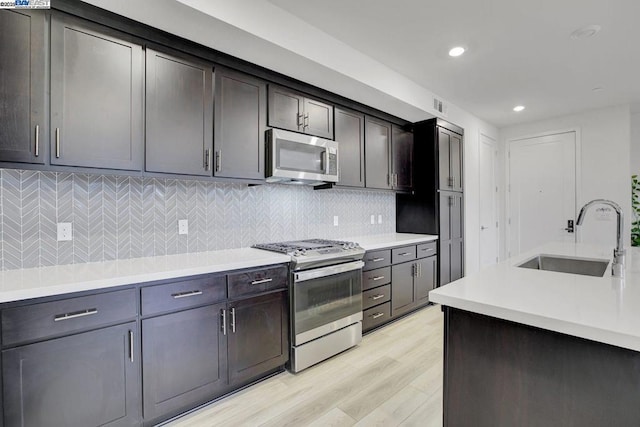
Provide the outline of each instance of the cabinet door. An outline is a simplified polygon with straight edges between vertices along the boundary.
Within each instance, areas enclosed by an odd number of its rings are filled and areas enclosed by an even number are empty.
[[[364,155],[365,151],[364,142],[364,115],[344,109],[335,108],[335,139],[339,145],[339,180],[338,185],[360,187],[364,187]]]
[[[215,134],[214,138],[215,152],[215,175],[223,177],[255,179],[264,179],[265,155],[266,102],[266,84],[262,81],[244,74],[218,67],[215,71],[216,80],[215,99]]]
[[[178,413],[212,399],[221,393],[226,384],[226,340],[222,326],[225,304],[217,304],[142,320],[143,371],[143,396],[145,420],[158,420]]]
[[[451,252],[452,248],[452,242],[449,240],[441,240],[439,243],[440,247],[438,256],[439,260],[439,286],[442,286],[450,282],[451,282],[451,264],[452,256]]]
[[[295,94],[283,88],[269,84],[268,103],[268,125],[274,127],[295,131],[302,131],[304,123],[304,104],[303,106],[304,99],[301,95]]]
[[[327,104],[310,98],[304,98],[304,121],[303,125],[305,133],[329,139],[334,139],[334,130],[333,119],[334,111],[333,106]]]
[[[136,329],[136,322],[10,349],[2,352],[4,407],[5,424],[12,426],[63,426],[67,427],[110,426],[125,426],[138,425],[141,421],[139,411],[140,406],[137,361],[139,353],[133,334]]]
[[[439,236],[440,240],[451,240],[451,214],[453,205],[454,195],[450,192],[439,192]]]
[[[396,125],[392,125],[391,161],[391,172],[394,176],[393,181],[393,188],[400,190],[410,190],[413,186],[412,175],[413,159],[413,133],[407,131]]]
[[[287,292],[278,292],[237,301],[229,304],[229,325],[228,346],[229,368],[229,383],[236,384],[246,382],[286,363],[289,352],[288,311],[286,299]]]
[[[53,16],[51,28],[51,163],[57,165],[78,166],[126,170],[142,170],[143,137],[142,109],[143,95],[143,55],[141,46],[126,40],[124,36],[90,23],[67,17]]]
[[[390,176],[390,151],[391,129],[390,123],[371,118],[367,116],[365,120],[365,183],[367,188],[391,189]]]
[[[456,239],[451,242],[451,249],[450,268],[451,274],[450,281],[454,281],[462,277],[464,269],[463,264],[464,257],[463,253],[464,249],[464,244],[462,239]]]
[[[392,266],[391,302],[392,308],[392,317],[403,313],[410,309],[414,301],[414,271],[416,267],[414,262],[410,262]]]
[[[461,239],[463,236],[463,193],[451,193],[451,205],[449,206],[450,214],[450,239]]]
[[[430,257],[421,259],[417,261],[419,274],[415,279],[415,301],[419,304],[423,304],[428,302],[428,292],[436,287],[437,279],[437,256],[432,256]]]
[[[213,139],[213,92],[212,83],[213,65],[195,58],[185,59],[147,48],[146,53],[146,125],[145,170],[155,172],[195,175],[211,175],[209,156],[212,149]]]
[[[16,11],[2,10],[0,16],[0,108],[0,161],[13,162],[44,163],[44,144],[47,139],[47,129],[45,125],[45,13],[41,11]]]
[[[463,186],[462,182],[463,178],[463,153],[462,136],[451,132],[450,137],[450,173],[452,177],[453,187],[453,191],[463,191]]]
[[[438,153],[439,189],[446,190],[453,190],[453,182],[451,172],[451,133],[444,129],[437,127],[438,142],[437,140],[438,148]]]

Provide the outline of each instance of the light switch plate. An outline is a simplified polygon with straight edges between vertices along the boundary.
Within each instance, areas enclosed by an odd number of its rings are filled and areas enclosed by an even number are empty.
[[[338,216],[336,214],[333,218],[333,224],[334,226],[338,226],[339,224]]]
[[[382,224],[382,216],[380,213],[378,216],[378,224]]]
[[[178,221],[178,231],[179,235],[187,235],[188,233],[188,220],[184,219]]]
[[[66,223],[57,223],[57,241],[72,241],[72,223],[68,222],[64,222]]]
[[[373,226],[375,223],[375,216],[373,213],[370,218],[370,222]]]

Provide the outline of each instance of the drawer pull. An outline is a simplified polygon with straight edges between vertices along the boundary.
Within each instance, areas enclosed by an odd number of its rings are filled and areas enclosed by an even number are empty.
[[[385,278],[385,276],[374,276],[376,277],[372,277],[371,280],[376,281],[381,280]]]
[[[134,362],[134,336],[133,331],[129,330],[128,332],[129,338],[129,358],[131,362]]]
[[[434,248],[424,248],[420,250],[427,252],[434,251]]]
[[[402,252],[404,253],[400,253],[397,255],[402,256],[408,256],[412,254],[408,252]]]
[[[257,285],[271,282],[274,280],[271,278],[264,278],[266,279],[256,280],[251,282],[251,285]]]
[[[203,293],[203,292],[199,290],[195,290],[193,291],[182,292],[173,294],[170,295],[175,299],[183,298],[188,297],[200,295],[204,294]]]
[[[385,315],[385,313],[380,312],[376,313],[370,316],[374,319],[376,319],[381,317]]]
[[[374,259],[369,259],[369,261],[374,262],[378,262],[383,261],[386,259],[384,258],[372,258]]]
[[[385,295],[383,294],[380,294],[376,295],[369,297],[373,300],[377,300],[385,297]]]
[[[226,309],[221,309],[221,326],[223,335],[227,335],[227,331],[226,314]]]
[[[92,315],[94,315],[98,313],[98,311],[95,307],[91,309],[87,309],[69,313],[57,315],[54,316],[54,322],[73,319],[76,318]]]

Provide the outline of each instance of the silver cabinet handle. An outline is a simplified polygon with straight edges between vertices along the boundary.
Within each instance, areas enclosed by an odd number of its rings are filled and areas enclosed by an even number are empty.
[[[413,277],[417,277],[417,269],[416,264],[412,264],[411,267],[411,276]]]
[[[271,282],[274,280],[271,278],[264,278],[266,279],[256,280],[251,282],[251,285],[257,285]]]
[[[452,176],[448,177],[448,185],[449,187],[453,187],[454,185],[454,178],[455,177]]]
[[[56,128],[55,135],[55,154],[56,158],[60,158],[60,129],[58,128]]]
[[[380,294],[376,295],[369,297],[373,300],[377,300],[385,297],[385,295],[383,294]]]
[[[376,313],[370,316],[374,319],[376,319],[385,315],[385,314],[381,312],[377,312],[379,313]]]
[[[235,308],[231,308],[230,312],[231,314],[231,325],[230,323],[232,333],[235,333],[236,331],[236,321]]]
[[[403,253],[399,253],[398,256],[407,256],[412,254],[410,253],[407,252]]]
[[[35,157],[38,157],[39,155],[39,125],[36,125],[35,130],[35,146],[34,153]]]
[[[134,335],[133,331],[129,330],[128,332],[129,338],[129,358],[132,363],[134,362]]]
[[[216,160],[215,171],[218,172],[221,170],[221,165],[222,155],[221,150],[217,150],[219,151],[216,151]]]
[[[175,299],[183,298],[188,297],[200,295],[204,294],[203,293],[203,292],[199,290],[195,290],[193,291],[182,292],[173,294],[170,295]]]
[[[453,206],[454,202],[454,197],[452,196],[448,196],[449,202],[449,206]]]
[[[434,248],[422,248],[421,251],[428,252],[434,251]]]
[[[378,262],[383,261],[386,259],[384,258],[372,258],[374,259],[369,259],[369,261],[374,262]]]
[[[309,127],[309,115],[307,112],[304,117],[304,122],[303,129]]]
[[[417,266],[418,273],[418,277],[422,277],[422,267],[420,263],[416,264]]]
[[[222,331],[223,335],[227,335],[226,315],[226,309],[221,309],[221,313],[222,323],[221,328],[222,326]]]
[[[205,149],[204,154],[204,167],[205,171],[208,171],[210,166],[210,151],[209,149]]]
[[[375,276],[377,277],[372,277],[371,280],[376,281],[381,280],[385,278],[385,276]]]
[[[54,317],[54,322],[66,320],[93,315],[97,314],[98,310],[95,308],[90,308],[92,309],[87,309],[74,312],[56,315]]]
[[[297,126],[299,127],[303,127],[303,119],[304,115],[302,113],[298,113],[297,116]]]

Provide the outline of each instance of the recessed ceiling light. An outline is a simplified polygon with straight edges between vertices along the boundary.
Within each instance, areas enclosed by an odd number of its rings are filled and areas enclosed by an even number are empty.
[[[571,35],[571,38],[575,40],[583,39],[591,37],[598,33],[601,29],[600,25],[588,25],[574,31]]]
[[[457,57],[461,55],[465,52],[465,48],[459,46],[453,48],[449,51],[449,55],[453,57]]]
[[[513,107],[513,111],[518,112],[520,112],[524,110],[525,108],[524,106],[520,105]]]

